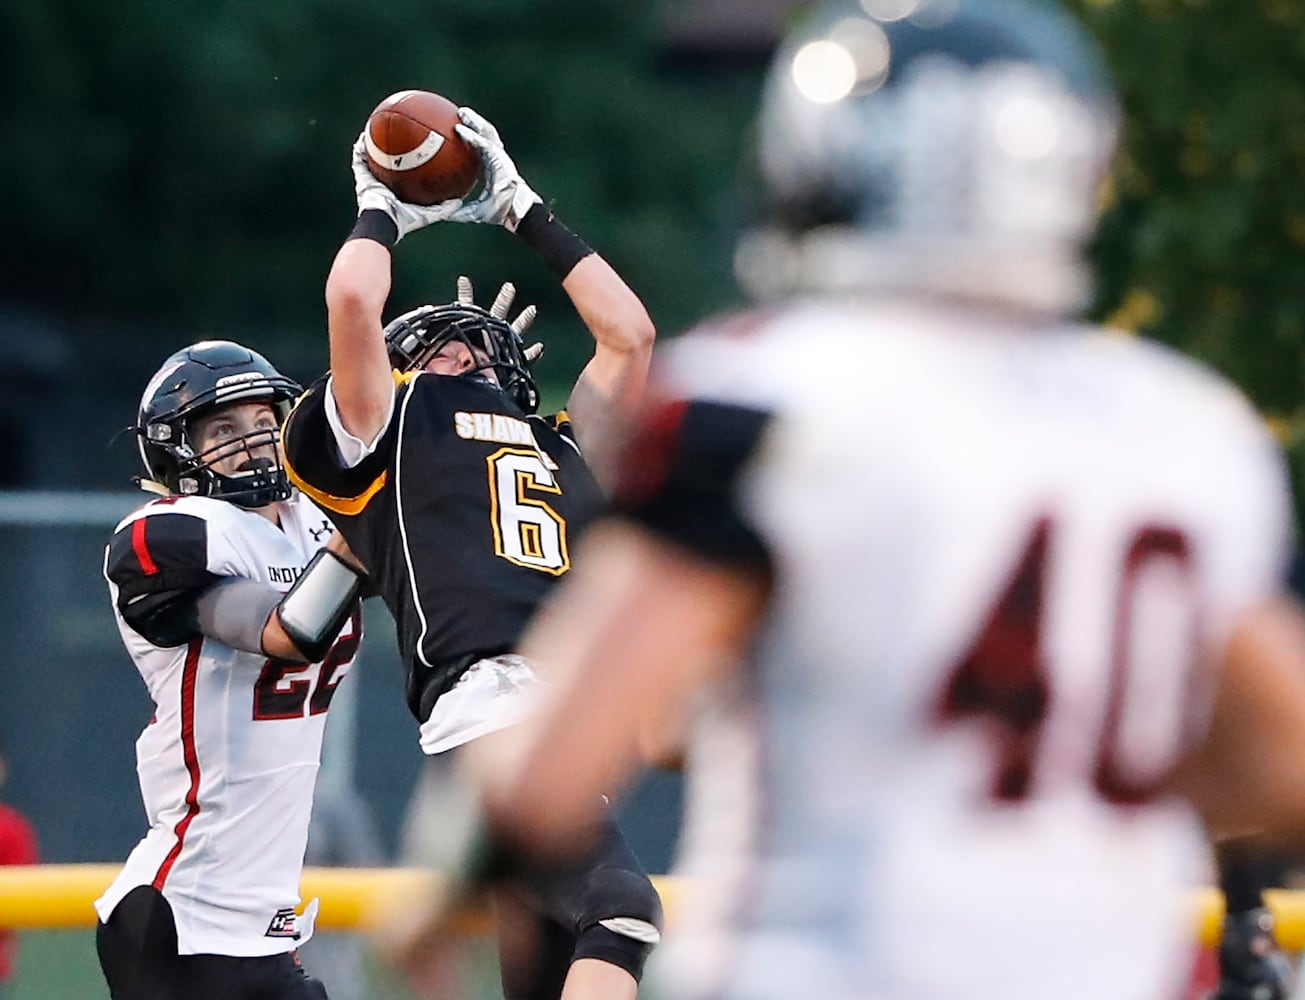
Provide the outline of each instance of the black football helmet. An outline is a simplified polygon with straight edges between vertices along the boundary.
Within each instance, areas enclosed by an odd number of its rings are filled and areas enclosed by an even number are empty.
[[[260,354],[231,341],[202,341],[170,355],[148,383],[141,400],[135,430],[147,477],[143,482],[157,483],[173,494],[205,496],[225,500],[247,508],[257,508],[288,497],[291,489],[278,446],[275,459],[233,476],[221,475],[210,464],[235,450],[279,444],[279,429],[254,432],[203,453],[197,453],[191,432],[195,419],[236,402],[267,401],[274,407],[282,423],[302,389],[297,383],[281,374]]]
[[[762,226],[742,241],[736,261],[740,280],[757,295],[868,288],[991,297],[1032,308],[1061,311],[1081,306],[1089,286],[1080,253],[1094,228],[1117,133],[1118,106],[1104,65],[1085,30],[1050,0],[840,0],[819,5],[776,55],[765,88],[758,126]]]
[[[534,319],[535,308],[528,305],[511,324],[505,318],[516,290],[509,284],[505,284],[489,311],[473,303],[470,281],[463,276],[458,283],[458,299],[449,304],[420,306],[391,320],[383,330],[391,365],[401,373],[422,369],[445,344],[458,339],[473,351],[482,353],[487,360],[463,376],[476,377],[487,369],[492,369],[500,387],[525,414],[535,413],[539,404],[539,391],[529,367],[539,355],[540,345],[524,346],[521,335]]]

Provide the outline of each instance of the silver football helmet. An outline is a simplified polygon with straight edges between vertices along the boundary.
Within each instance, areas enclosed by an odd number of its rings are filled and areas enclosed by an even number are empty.
[[[871,289],[960,295],[1055,311],[1077,308],[1089,289],[1080,251],[1095,226],[1105,176],[1116,144],[1118,110],[1112,87],[1091,40],[1078,24],[1045,0],[842,0],[818,8],[778,52],[766,84],[759,122],[758,161],[766,226],[744,237],[736,261],[740,281],[758,297],[808,290]]]

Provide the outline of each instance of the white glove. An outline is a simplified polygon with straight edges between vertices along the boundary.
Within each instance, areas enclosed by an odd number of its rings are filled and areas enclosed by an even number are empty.
[[[454,199],[427,206],[418,205],[402,201],[371,172],[367,160],[364,129],[353,146],[351,164],[354,177],[358,212],[373,208],[385,212],[395,223],[399,240],[409,233],[437,222],[446,221],[465,221],[458,218],[460,213],[466,213],[471,207],[461,199]]]
[[[469,107],[459,107],[460,124],[454,126],[458,134],[479,152],[485,184],[481,195],[453,217],[457,221],[497,224],[514,233],[520,221],[534,204],[542,202],[541,197],[525,182],[504,146],[497,130],[491,123]]]

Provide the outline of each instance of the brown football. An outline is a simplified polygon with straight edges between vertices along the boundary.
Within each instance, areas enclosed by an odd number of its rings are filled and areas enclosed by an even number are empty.
[[[477,152],[456,133],[457,106],[443,96],[424,90],[406,90],[391,95],[379,104],[368,118],[366,142],[368,162],[373,173],[403,201],[423,205],[464,197],[475,185],[481,168]]]

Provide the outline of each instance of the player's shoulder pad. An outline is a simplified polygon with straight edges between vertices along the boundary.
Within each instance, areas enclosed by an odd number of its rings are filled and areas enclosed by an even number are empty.
[[[121,523],[107,545],[104,574],[117,589],[115,602],[124,622],[149,642],[161,647],[172,647],[191,640],[198,632],[195,604],[198,595],[220,577],[209,569],[209,536],[220,537],[224,515],[231,515],[231,505],[205,497],[177,497],[158,500],[140,509]]]
[[[314,425],[320,423],[324,427],[326,422],[325,409],[326,388],[329,377],[329,372],[316,380],[298,397],[282,427],[282,447],[288,453],[292,447],[299,448],[307,447],[310,439],[314,437]]]
[[[105,566],[105,577],[125,589],[141,592],[190,588],[202,584],[213,577],[208,568],[209,554],[208,539],[214,517],[220,520],[228,504],[203,498],[175,497],[154,501],[137,510],[120,524],[108,544]]]
[[[359,514],[387,482],[387,468],[395,438],[396,421],[392,419],[374,451],[355,466],[346,467],[342,464],[338,447],[327,413],[327,375],[317,380],[298,400],[282,427],[282,447],[288,476],[294,485],[334,516],[353,516]],[[400,380],[397,372],[396,413],[402,397],[416,381]]]
[[[768,545],[740,500],[740,485],[773,419],[768,410],[723,401],[671,399],[650,401],[623,456],[613,497],[614,508],[663,536],[705,556],[731,562],[764,564],[770,560]]]

